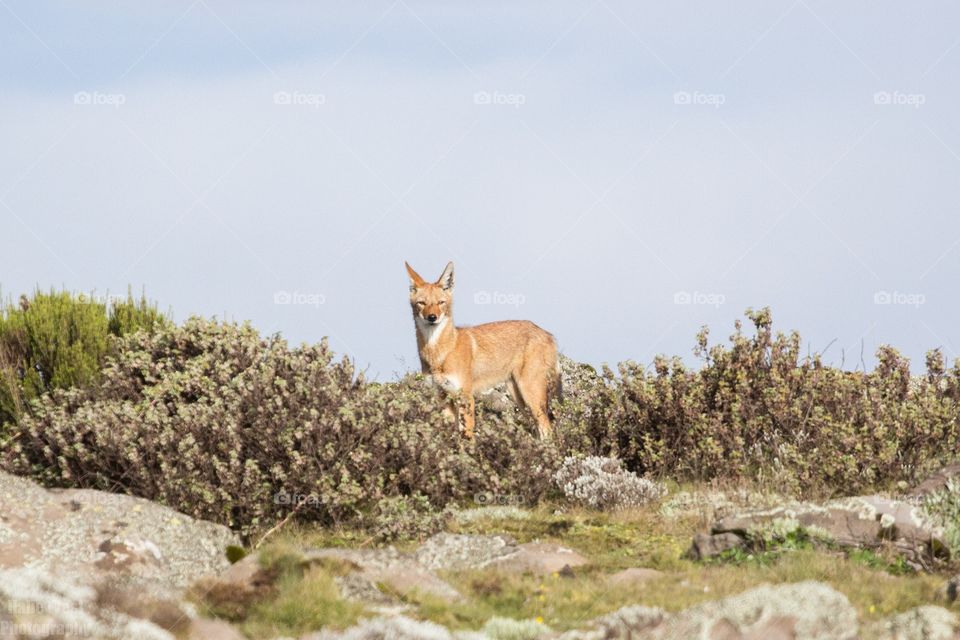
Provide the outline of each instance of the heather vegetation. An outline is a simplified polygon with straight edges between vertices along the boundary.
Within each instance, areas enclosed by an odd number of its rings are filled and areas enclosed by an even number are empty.
[[[446,628],[482,630],[489,637],[531,637],[578,627],[590,618],[636,603],[676,611],[763,584],[816,580],[844,593],[864,622],[944,599],[941,572],[960,551],[958,485],[955,479],[915,500],[905,493],[931,471],[957,460],[960,364],[948,365],[937,350],[927,354],[925,374],[912,376],[908,360],[889,347],[879,348],[875,369],[849,371],[802,352],[800,335],[774,332],[769,310],[748,311],[727,341],[711,343],[707,328],[696,337],[697,368],[660,356],[648,367],[630,361],[600,370],[563,358],[564,398],[553,407],[557,415],[553,440],[540,441],[532,417],[495,397],[478,401],[476,439],[466,441],[444,413],[445,393],[417,374],[389,382],[368,381],[349,359],[333,353],[326,342],[297,346],[243,324],[196,318],[175,324],[141,296],[105,303],[63,292],[36,293],[4,308],[0,321],[0,466],[53,487],[93,488],[143,497],[234,529],[244,544],[228,548],[229,560],[261,567],[246,587],[217,580],[196,585],[191,598],[202,613],[229,621],[251,637],[291,636],[324,627],[388,624],[369,619],[384,601]],[[752,509],[873,492],[911,499],[951,554],[908,553],[889,536],[843,545],[820,529],[786,517],[749,527],[737,543],[708,555],[693,553],[699,543],[730,540],[731,533],[700,535],[724,517]],[[471,545],[499,544],[507,538],[515,553],[543,553],[580,562],[547,571],[479,562]],[[423,551],[445,536],[462,536],[452,565],[435,566]],[[420,590],[424,570],[458,595],[452,598]],[[412,570],[413,590],[381,581]],[[344,550],[346,557],[317,556],[317,550]],[[460,556],[478,562],[459,568]]]
[[[795,495],[846,495],[908,483],[954,457],[960,435],[957,422],[960,366],[947,367],[939,351],[928,353],[925,376],[911,377],[908,360],[889,347],[881,347],[874,371],[850,371],[827,365],[819,354],[802,355],[799,334],[774,333],[769,310],[747,311],[748,329],[739,320],[728,343],[710,344],[706,328],[698,335],[695,350],[703,365],[693,370],[677,358],[658,357],[650,368],[624,361],[615,372],[564,361],[565,397],[555,408],[558,418],[553,442],[540,442],[526,414],[479,402],[477,439],[466,442],[442,413],[442,393],[415,374],[390,383],[368,382],[347,358],[338,358],[325,343],[292,347],[279,337],[263,337],[251,326],[196,318],[174,325],[142,298],[108,305],[54,292],[38,293],[18,306],[8,305],[0,321],[0,405],[4,421],[2,466],[54,486],[83,486],[125,492],[155,500],[253,536],[294,512],[297,520],[366,528],[382,540],[421,536],[442,526],[444,510],[476,501],[505,500],[529,506],[551,496],[594,507],[639,506],[662,495],[661,481],[774,482],[779,491]]]

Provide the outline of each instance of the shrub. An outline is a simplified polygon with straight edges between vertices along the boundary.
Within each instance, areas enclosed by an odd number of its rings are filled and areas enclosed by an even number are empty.
[[[449,511],[437,512],[426,497],[418,493],[411,496],[399,496],[383,499],[379,504],[371,527],[377,540],[385,542],[408,539],[423,539],[442,530],[451,514]]]
[[[152,329],[167,320],[143,298],[136,300],[131,295],[109,306],[84,295],[52,291],[48,293],[36,291],[30,299],[22,295],[17,305],[7,303],[0,313],[0,424],[18,419],[33,400],[51,389],[62,389],[90,384],[97,379],[111,344],[111,336],[119,336],[140,329]]]
[[[15,437],[2,458],[9,471],[38,477],[49,484],[117,490],[159,501],[194,516],[224,523],[246,534],[289,513],[295,502],[299,518],[327,523],[360,522],[385,498],[420,495],[436,509],[483,491],[523,495],[533,503],[548,489],[556,458],[552,449],[535,438],[512,416],[482,416],[476,440],[467,443],[443,415],[436,389],[413,376],[393,384],[366,384],[347,359],[336,361],[326,342],[292,349],[280,338],[264,339],[251,327],[192,318],[182,326],[164,326],[151,333],[139,332],[120,339],[96,386],[56,391],[40,399],[35,412],[15,426]]]
[[[910,379],[908,360],[886,345],[877,350],[878,364],[872,372],[847,371],[825,365],[820,354],[801,356],[799,334],[773,333],[769,309],[746,312],[754,328],[753,336],[745,333],[739,320],[728,345],[709,345],[706,327],[699,332],[695,353],[703,362],[700,370],[689,370],[679,358],[656,357],[650,371],[631,361],[620,364],[618,376],[606,367],[581,395],[566,399],[558,409],[558,430],[566,450],[620,458],[628,469],[644,474],[667,475],[679,479],[747,479],[776,482],[782,491],[852,494],[901,480],[914,481],[931,467],[953,458],[960,444],[960,363],[947,372],[939,350],[928,353],[926,376]]]
[[[665,495],[667,490],[661,484],[653,482],[623,469],[618,459],[592,456],[587,458],[567,457],[554,476],[555,481],[567,498],[594,509],[615,510],[640,507]]]
[[[929,494],[925,497],[922,506],[924,513],[938,526],[943,528],[944,540],[949,548],[951,557],[960,557],[960,481],[954,478],[949,478],[944,488]]]

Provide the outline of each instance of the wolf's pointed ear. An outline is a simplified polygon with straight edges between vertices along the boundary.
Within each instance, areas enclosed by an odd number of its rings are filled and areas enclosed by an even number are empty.
[[[405,266],[410,279],[410,287],[412,291],[426,284],[426,281],[405,261]]]
[[[436,284],[440,285],[445,290],[452,290],[454,286],[454,266],[452,262],[449,262],[438,280]]]

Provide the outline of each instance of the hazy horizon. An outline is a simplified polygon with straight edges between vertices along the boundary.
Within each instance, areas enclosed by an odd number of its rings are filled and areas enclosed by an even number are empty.
[[[367,2],[346,7],[313,3],[189,0],[146,6],[99,2],[77,5],[1,0],[0,213],[7,239],[0,260],[0,289],[5,297],[55,286],[79,292],[145,293],[180,320],[195,314],[249,321],[265,334],[280,332],[293,343],[330,337],[332,347],[381,380],[419,367],[403,260],[431,279],[452,259],[456,266],[455,319],[459,325],[523,317],[554,333],[565,355],[594,364],[632,359],[648,364],[657,352],[691,359],[696,331],[708,324],[713,341],[725,341],[746,307],[772,307],[775,330],[798,330],[808,348],[845,367],[872,366],[877,345],[893,344],[922,368],[925,350],[940,347],[951,362],[957,357],[959,302],[951,284],[960,264],[960,124],[956,116],[960,7],[947,3],[738,2],[727,7],[602,1],[520,5],[505,3]]]

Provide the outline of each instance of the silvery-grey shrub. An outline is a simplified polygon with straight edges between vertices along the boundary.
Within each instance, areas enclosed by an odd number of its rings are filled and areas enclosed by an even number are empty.
[[[667,491],[662,484],[638,476],[634,473],[623,469],[620,459],[591,456],[585,458],[572,456],[566,458],[554,477],[555,482],[568,499],[591,508],[605,510],[615,510],[640,507],[665,495]]]

